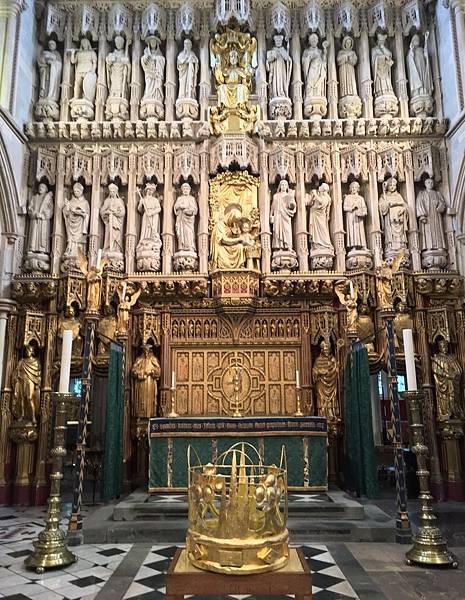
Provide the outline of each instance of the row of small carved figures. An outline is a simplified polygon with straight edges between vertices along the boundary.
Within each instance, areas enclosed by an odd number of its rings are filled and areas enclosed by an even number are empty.
[[[351,119],[337,120],[325,119],[314,121],[280,121],[262,121],[257,124],[256,131],[260,138],[299,138],[303,139],[313,137],[373,137],[419,135],[444,135],[449,125],[447,119],[429,118],[401,118],[395,117],[390,119]],[[189,138],[206,139],[211,135],[210,124],[206,121],[145,122],[140,120],[135,122],[130,121],[78,122],[30,122],[25,125],[25,132],[29,139],[39,139],[44,138],[79,139],[174,139]]]
[[[254,322],[254,338],[268,338],[272,337],[285,338],[300,338],[300,323],[298,319],[289,319],[256,319]],[[194,320],[174,319],[172,322],[172,337],[176,339],[195,338],[204,338],[215,339],[218,335],[218,324],[216,320]]]

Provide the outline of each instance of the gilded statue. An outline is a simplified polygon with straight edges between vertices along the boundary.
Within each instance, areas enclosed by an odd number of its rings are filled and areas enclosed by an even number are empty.
[[[405,252],[401,251],[390,265],[385,261],[375,269],[376,284],[379,309],[393,309],[393,291],[392,286],[393,276],[399,269],[405,256]]]
[[[64,330],[72,330],[72,339],[73,343],[72,348],[72,352],[73,356],[80,356],[82,352],[82,346],[81,331],[82,325],[80,319],[78,318],[75,306],[72,305],[65,307],[64,312],[59,321],[57,335],[59,341],[58,348],[58,355],[61,356],[61,349]]]
[[[330,346],[327,341],[322,341],[320,345],[320,353],[313,366],[312,375],[317,405],[317,412],[318,416],[324,416],[330,421],[336,421],[340,420],[340,411],[337,394],[338,374],[338,369],[335,357],[332,355]]]
[[[127,335],[129,328],[129,318],[130,310],[136,303],[141,293],[141,288],[132,294],[126,293],[124,285],[123,288],[117,291],[119,299],[117,314],[117,331],[118,335]]]
[[[150,345],[144,344],[142,347],[142,353],[134,362],[131,373],[134,385],[133,389],[134,393],[133,398],[133,415],[137,418],[148,418],[156,416],[157,388],[157,380],[160,380],[161,372],[160,363],[153,353]]]
[[[414,325],[407,305],[404,301],[400,301],[396,307],[396,315],[394,319],[395,345],[396,349],[402,352],[404,351],[403,338],[403,329],[412,329],[413,331]]]
[[[442,338],[438,344],[439,352],[433,356],[431,361],[436,391],[436,398],[437,416],[439,421],[448,420],[452,418],[461,419],[465,418],[462,402],[462,390],[461,386],[462,376],[462,368],[455,355],[449,352],[448,342]]]
[[[97,338],[98,342],[97,347],[97,355],[101,357],[104,356],[108,356],[110,343],[116,336],[117,324],[114,305],[109,304],[105,304],[103,308],[103,317],[99,319],[97,326]]]
[[[358,312],[357,307],[358,289],[352,285],[349,287],[346,280],[341,280],[335,284],[335,292],[338,297],[341,304],[347,308],[347,328],[348,332],[356,332],[357,328],[357,322]]]
[[[87,310],[92,311],[98,311],[100,306],[100,295],[103,271],[108,262],[106,258],[102,259],[98,265],[92,266],[88,270],[87,259],[81,252],[79,255],[79,261],[81,272],[86,276],[87,284]]]
[[[358,340],[364,344],[368,352],[372,354],[375,350],[374,344],[375,338],[375,329],[369,306],[366,304],[361,304],[358,310],[358,314],[356,328]]]
[[[257,108],[248,106],[255,69],[253,62],[255,58],[257,40],[248,34],[229,29],[221,34],[216,34],[210,44],[213,72],[217,86],[218,106],[211,109],[210,117],[214,133],[219,134],[228,131],[252,131],[257,118]]]
[[[231,203],[225,208],[223,217],[220,217],[213,229],[211,239],[211,269],[235,269],[244,267],[246,259],[246,253],[241,230],[242,220],[242,208],[239,204]]]
[[[37,418],[39,410],[40,397],[41,367],[40,363],[34,352],[34,348],[30,345],[25,347],[25,357],[20,360],[17,365],[12,374],[13,395],[13,402],[12,411],[13,415],[17,420],[28,421],[35,425],[37,422]]]

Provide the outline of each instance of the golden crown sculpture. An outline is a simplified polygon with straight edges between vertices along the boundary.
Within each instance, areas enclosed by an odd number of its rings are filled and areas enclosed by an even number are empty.
[[[282,446],[280,467],[263,465],[257,450],[249,443],[237,443],[220,456],[215,463],[202,465],[195,450],[189,446],[188,453],[189,482],[188,495],[189,508],[188,513],[189,526],[186,540],[189,559],[195,566],[206,570],[231,574],[249,574],[275,570],[283,567],[289,559],[289,535],[286,525],[288,509],[287,486],[287,468],[285,450]],[[197,466],[190,465],[193,451],[197,459]],[[255,454],[257,459],[250,459]]]

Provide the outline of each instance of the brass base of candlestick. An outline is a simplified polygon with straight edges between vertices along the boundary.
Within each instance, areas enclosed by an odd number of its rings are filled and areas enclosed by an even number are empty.
[[[296,387],[296,412],[295,410],[294,416],[299,417],[304,416],[302,411],[301,408],[300,387]]]
[[[76,556],[68,550],[65,532],[60,529],[61,509],[61,484],[63,465],[63,459],[66,455],[65,442],[67,403],[75,397],[71,394],[55,393],[54,398],[56,409],[55,415],[54,446],[51,452],[53,460],[53,471],[51,475],[51,489],[48,501],[48,508],[44,528],[39,534],[37,540],[33,542],[34,552],[24,560],[26,567],[35,569],[37,573],[43,573],[46,568],[63,567],[73,563],[77,560]]]
[[[169,414],[166,416],[169,418],[174,418],[179,417],[179,414],[176,413],[175,408],[175,388],[171,388],[171,410]]]
[[[408,565],[415,564],[422,566],[449,566],[455,568],[459,565],[456,557],[448,551],[445,540],[439,528],[434,525],[436,518],[432,508],[433,498],[430,492],[429,483],[429,473],[427,465],[428,448],[425,443],[422,405],[423,393],[416,391],[403,392],[408,410],[412,449],[417,458],[417,472],[420,488],[419,502],[420,506],[420,520],[421,524],[413,538],[413,546],[406,554],[406,561]]]
[[[420,527],[418,531],[414,536],[413,542],[413,546],[406,554],[406,562],[410,565],[414,564],[426,566],[449,566],[457,569],[458,562],[453,553],[449,552],[445,541],[440,530],[435,527]]]

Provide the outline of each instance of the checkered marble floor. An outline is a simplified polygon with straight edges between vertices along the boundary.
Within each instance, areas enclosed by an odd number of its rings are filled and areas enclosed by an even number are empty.
[[[48,570],[43,574],[39,575],[32,571],[25,568],[23,559],[30,554],[32,547],[30,539],[5,542],[3,537],[0,546],[0,598],[7,600],[93,600],[105,584],[131,548],[132,544],[89,544],[71,549],[78,557],[77,562],[64,569],[56,570]]]
[[[313,595],[315,600],[358,599],[357,595],[337,565],[325,546],[313,544],[301,547],[312,571]],[[124,596],[124,600],[134,599],[141,600],[161,600],[165,598],[165,573],[176,551],[177,546],[153,546],[144,561],[132,583]],[[221,596],[221,598],[233,599],[231,598],[254,600],[255,596]],[[273,596],[273,600],[283,600],[294,596]],[[191,596],[192,600],[201,600],[201,596]],[[216,597],[208,596],[209,600],[215,600]]]

